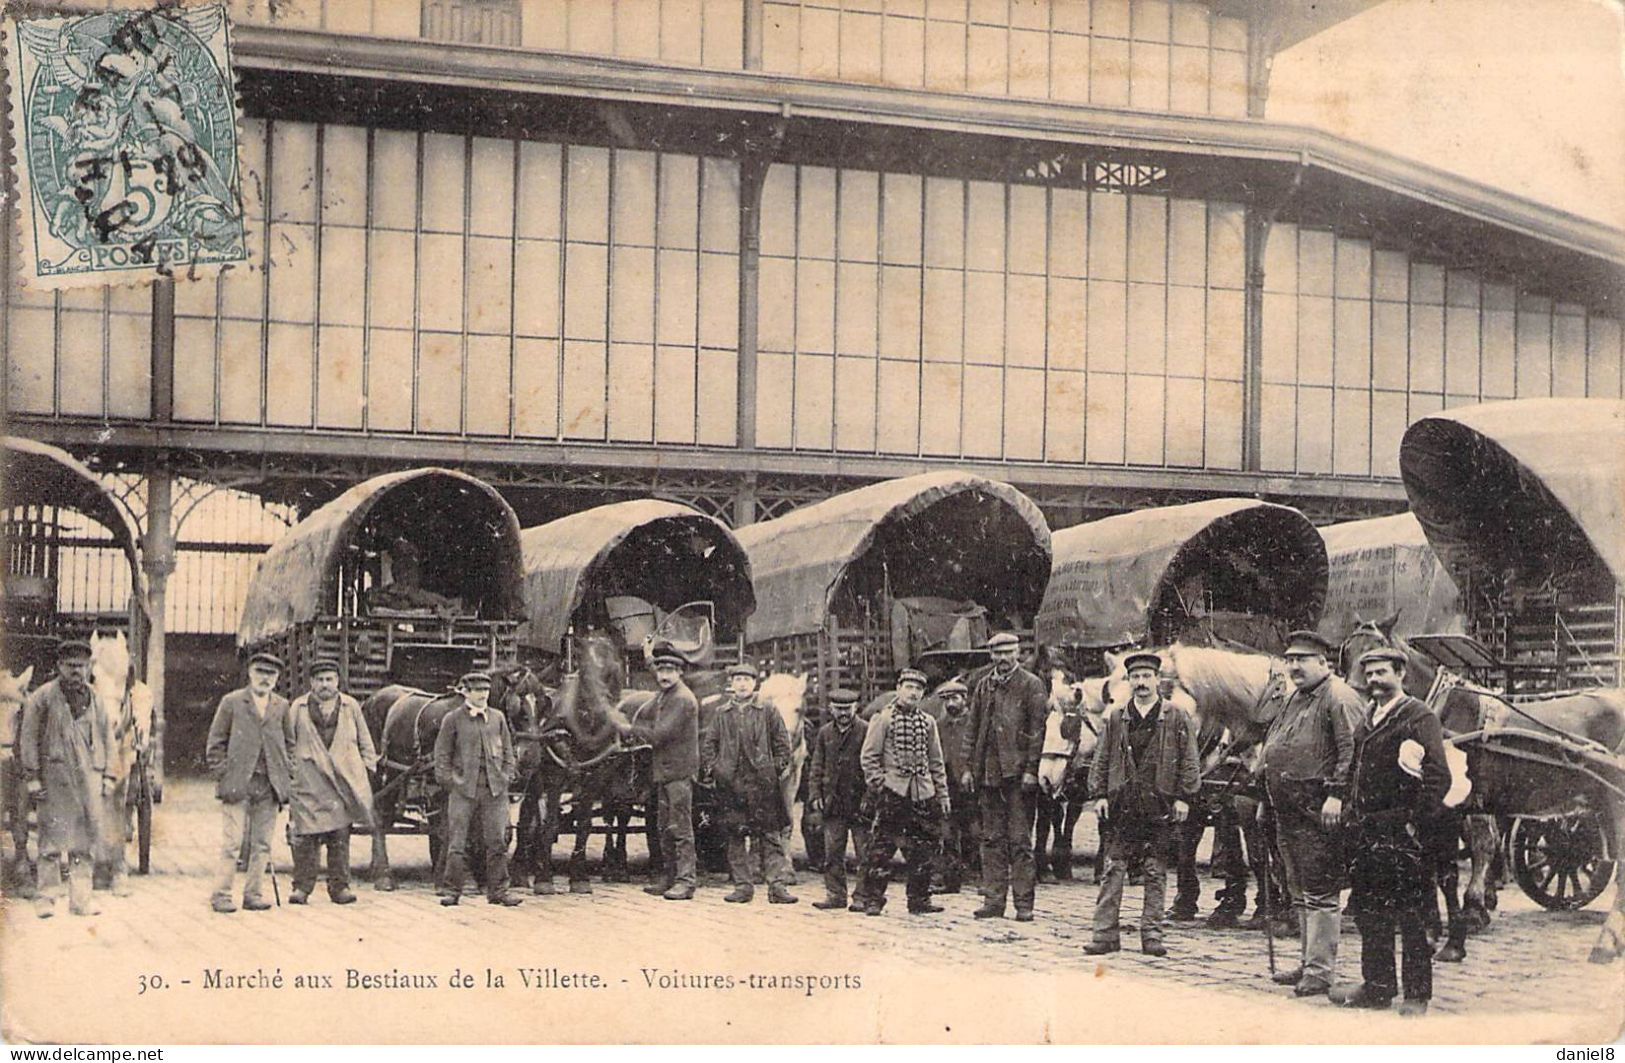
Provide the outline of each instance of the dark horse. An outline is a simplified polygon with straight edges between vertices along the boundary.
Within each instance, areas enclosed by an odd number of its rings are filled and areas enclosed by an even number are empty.
[[[361,709],[380,756],[374,799],[375,806],[371,870],[375,890],[393,890],[394,882],[388,858],[386,836],[404,810],[413,809],[428,825],[431,858],[437,883],[442,869],[445,795],[433,783],[433,751],[442,721],[464,703],[458,690],[436,693],[399,685],[388,685],[370,696]],[[546,696],[538,676],[525,665],[493,671],[490,705],[505,714],[512,730],[518,767],[510,792],[528,793],[542,761],[537,702]]]

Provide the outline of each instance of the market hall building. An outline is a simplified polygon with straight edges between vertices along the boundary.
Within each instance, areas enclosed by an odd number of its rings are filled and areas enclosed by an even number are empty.
[[[1506,397],[1620,396],[1625,233],[1355,143],[1265,118],[1272,55],[1371,5],[1260,0],[324,0],[231,4],[244,119],[240,179],[256,259],[222,279],[44,296],[20,290],[7,261],[5,413],[11,432],[62,446],[118,480],[140,526],[156,628],[228,647],[247,570],[280,529],[275,520],[221,516],[229,535],[177,523],[212,485],[252,491],[292,520],[376,472],[423,464],[453,465],[500,487],[528,526],[607,502],[650,495],[685,502],[739,527],[878,479],[952,466],[1013,484],[1036,501],[1054,529],[1132,508],[1243,494],[1291,504],[1321,523],[1403,510],[1398,441],[1410,421],[1446,408]],[[181,605],[171,570],[198,586]],[[104,550],[92,533],[61,550]]]

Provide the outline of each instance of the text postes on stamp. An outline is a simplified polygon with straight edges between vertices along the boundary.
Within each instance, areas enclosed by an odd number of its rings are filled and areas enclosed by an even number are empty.
[[[23,256],[19,269],[24,285],[51,289],[139,282],[164,274],[189,275],[247,258],[240,192],[237,113],[225,8],[214,6],[82,15],[12,16],[5,26]]]

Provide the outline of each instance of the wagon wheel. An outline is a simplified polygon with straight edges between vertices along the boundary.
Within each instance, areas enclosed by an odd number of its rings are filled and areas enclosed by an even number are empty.
[[[136,796],[136,828],[138,851],[137,873],[145,875],[150,873],[150,864],[152,833],[153,797],[153,788],[147,773],[143,772]]]
[[[1604,858],[1603,819],[1594,812],[1584,811],[1560,818],[1548,820],[1520,819],[1516,822],[1510,843],[1514,876],[1525,894],[1547,910],[1578,910],[1597,898],[1607,887],[1614,874],[1614,863]]]

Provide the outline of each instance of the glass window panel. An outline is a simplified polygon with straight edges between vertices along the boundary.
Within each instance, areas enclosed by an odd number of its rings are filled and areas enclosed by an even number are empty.
[[[1480,299],[1480,284],[1478,279],[1473,273],[1457,270],[1450,270],[1446,276],[1446,303],[1450,306],[1460,308],[1478,308]]]
[[[1007,361],[1013,365],[1043,367],[1045,357],[1045,317],[1046,285],[1043,277],[1013,274],[1008,277],[1007,286],[1008,313],[1006,317],[1007,331],[1004,346]]]
[[[315,216],[317,179],[316,170],[316,126],[308,123],[277,121],[272,126],[271,165],[271,204],[272,220],[281,221],[314,222]]]
[[[1090,277],[1116,280],[1125,278],[1127,243],[1127,197],[1114,193],[1094,192],[1090,194],[1091,211],[1089,222],[1089,273]]]
[[[317,384],[317,424],[323,427],[357,429],[363,427],[365,402],[362,386],[364,373],[363,330],[358,327],[323,327],[319,331],[318,377]]]
[[[603,4],[594,0],[564,0],[568,7],[568,20],[570,50],[610,55],[614,50],[614,34],[613,5]]]
[[[1165,463],[1176,466],[1199,467],[1203,464],[1204,406],[1204,383],[1199,379],[1175,379],[1166,381],[1167,406]]]
[[[1376,387],[1403,390],[1408,386],[1409,337],[1408,308],[1403,304],[1379,302],[1373,305],[1373,381]]]
[[[883,241],[883,254],[886,262],[905,264],[920,263],[922,222],[922,182],[920,177],[912,175],[885,174],[882,187],[884,224]]]
[[[1058,33],[1085,35],[1090,32],[1090,7],[1089,0],[1051,0],[1050,5],[1051,28]]]
[[[1336,302],[1334,367],[1335,383],[1338,387],[1368,387],[1371,382],[1371,302],[1338,298]]]
[[[1125,460],[1130,464],[1157,465],[1164,463],[1164,432],[1166,421],[1164,379],[1159,376],[1130,375],[1127,379],[1126,411],[1129,428],[1126,438]]]
[[[520,338],[514,342],[514,419],[516,434],[532,437],[556,437],[558,433],[558,397],[559,341]]]
[[[1209,378],[1239,380],[1243,378],[1245,305],[1243,292],[1210,289],[1208,293],[1208,337],[1206,373]]]
[[[1313,295],[1331,295],[1333,291],[1333,270],[1334,236],[1329,232],[1319,230],[1303,229],[1299,233],[1299,252],[1298,289],[1301,293]]]
[[[425,231],[458,232],[463,231],[466,167],[466,143],[464,137],[430,133],[423,135],[422,227]]]
[[[608,433],[611,440],[651,441],[653,437],[654,348],[647,344],[611,343],[609,348]]]
[[[1199,288],[1174,287],[1167,289],[1168,313],[1167,365],[1170,375],[1200,377],[1204,372],[1206,337],[1206,290]]]
[[[879,84],[882,79],[881,30],[882,23],[879,15],[846,11],[840,17],[840,46],[839,67],[842,80],[866,84]]]
[[[802,260],[797,271],[796,300],[796,340],[797,350],[832,354],[834,348],[834,317],[835,299],[834,266],[829,262],[813,260]]]
[[[1298,441],[1296,470],[1301,473],[1326,473],[1331,471],[1332,428],[1331,388],[1303,387],[1298,390],[1297,421]]]
[[[921,277],[919,269],[888,266],[883,268],[882,278],[880,336],[881,352],[884,357],[917,360],[920,356]]]
[[[1377,391],[1373,393],[1373,403],[1371,412],[1372,474],[1377,476],[1398,477],[1400,444],[1408,422],[1406,396],[1400,392]]]
[[[562,155],[558,145],[521,142],[519,146],[520,158],[520,180],[518,188],[518,206],[519,236],[524,237],[557,238],[559,234]]]
[[[1586,331],[1585,318],[1579,314],[1559,313],[1553,317],[1552,361],[1553,365],[1553,395],[1577,397],[1586,395],[1585,349]]]
[[[1593,316],[1589,319],[1587,370],[1587,394],[1596,397],[1619,397],[1621,381],[1620,350],[1621,328],[1619,322],[1606,318]]]
[[[1214,16],[1212,24],[1212,39],[1214,47],[1244,53],[1248,47],[1248,28],[1245,20],[1241,18]]]
[[[1127,41],[1096,36],[1092,38],[1090,50],[1091,103],[1103,106],[1126,106],[1129,101],[1130,46]]]
[[[800,42],[800,72],[808,78],[839,79],[839,16],[837,12],[804,6],[801,15]]]
[[[969,456],[994,458],[1000,456],[1002,450],[1004,394],[1003,370],[997,367],[970,365],[965,367],[964,429],[964,453]]]
[[[537,336],[555,336],[560,334],[559,308],[559,245],[551,241],[521,240],[516,243],[515,274],[523,280],[523,296],[515,305],[515,329],[518,334]]]
[[[737,253],[739,246],[739,173],[737,164],[730,160],[704,159],[702,163],[701,243],[704,250]],[[680,157],[667,156],[667,160]]]
[[[1333,299],[1301,295],[1299,302],[1298,367],[1298,380],[1302,383],[1328,385],[1332,384],[1333,338]]]
[[[794,74],[798,72],[800,51],[799,28],[800,14],[798,6],[794,4],[766,3],[763,7],[763,49],[762,58],[763,68],[766,72]]]
[[[703,445],[732,447],[737,445],[738,415],[737,368],[737,352],[731,349],[703,349],[698,353],[700,358],[697,415],[699,419],[698,442]]]
[[[761,252],[763,256],[793,256],[795,252],[796,228],[796,167],[773,165],[769,169],[764,183],[760,211],[760,233]]]
[[[1436,305],[1443,303],[1444,270],[1439,266],[1422,263],[1413,263],[1411,267],[1410,294],[1409,298],[1412,303]]]
[[[1048,361],[1052,369],[1083,369],[1086,331],[1086,283],[1078,280],[1053,279],[1049,282]]]
[[[659,269],[657,338],[661,343],[693,345],[696,339],[696,323],[698,279],[698,256],[690,252],[680,251],[660,251],[659,256]]]
[[[1246,56],[1244,52],[1214,51],[1211,56],[1210,114],[1223,117],[1246,117],[1248,90]]]
[[[477,194],[470,196],[470,232],[481,235],[506,237],[512,235],[514,218],[514,146],[512,142],[476,136],[473,140],[471,163],[473,187]]]
[[[1297,316],[1297,300],[1294,296],[1266,293],[1263,298],[1263,324],[1261,369],[1263,381],[1290,383],[1297,379],[1298,321]]]
[[[421,328],[460,331],[463,325],[463,240],[460,236],[424,234],[419,241],[419,255],[422,281],[419,286],[419,323]]]
[[[1413,391],[1441,391],[1443,380],[1443,319],[1442,308],[1435,306],[1412,305],[1410,312],[1410,386]]]
[[[1209,14],[1206,5],[1188,0],[1176,0],[1172,5],[1172,39],[1176,44],[1191,45],[1204,48],[1210,43]]]
[[[262,418],[261,386],[263,365],[263,349],[262,326],[257,322],[227,320],[221,323],[219,340],[220,358],[220,420],[230,423],[259,424]],[[410,335],[407,336],[408,354],[402,378],[410,389],[411,376]]]
[[[1370,464],[1370,426],[1371,422],[1370,393],[1363,390],[1338,389],[1335,393],[1336,411],[1333,463],[1333,471],[1340,475],[1368,475]]]
[[[601,342],[567,340],[564,344],[563,388],[563,438],[602,439],[605,433],[605,395],[606,345]]]
[[[1001,364],[1004,360],[1004,277],[998,274],[968,273],[965,278],[965,361],[987,364]]]
[[[1071,277],[1086,276],[1086,258],[1088,246],[1087,193],[1072,189],[1054,189],[1050,198],[1049,272],[1053,275]]]
[[[1166,276],[1167,244],[1167,199],[1153,196],[1134,196],[1129,198],[1129,256],[1128,263],[1129,279],[1139,281],[1163,281]]]
[[[507,335],[512,321],[512,292],[515,276],[512,263],[512,243],[509,239],[469,238],[468,245],[468,328],[470,332]],[[527,290],[531,278],[526,278]]]
[[[1009,21],[1012,26],[1030,30],[1047,30],[1049,26],[1049,0],[1010,0],[1009,9]]]
[[[611,339],[648,342],[653,341],[655,287],[654,282],[654,252],[645,248],[617,247],[612,258],[610,311],[609,320]]]
[[[706,346],[736,349],[738,344],[738,257],[730,255],[702,254],[700,273],[700,342]]]
[[[1170,101],[1169,64],[1170,58],[1168,45],[1134,41],[1130,50],[1130,93],[1132,106],[1137,109],[1168,110]]]
[[[239,146],[240,159],[239,163],[242,176],[240,192],[243,198],[243,208],[247,218],[261,220],[265,219],[266,207],[263,197],[266,188],[265,179],[268,173],[266,161],[268,133],[266,122],[261,119],[241,118],[242,137]],[[415,146],[407,157],[413,160],[411,172],[415,172]]]
[[[1046,195],[1044,189],[1025,185],[1012,185],[1009,189],[1009,271],[1040,275],[1045,272],[1047,229]]]
[[[1009,42],[1009,91],[1012,96],[1033,99],[1042,99],[1048,97],[1050,68],[1049,37],[1045,32],[1011,31]]]
[[[1376,250],[1373,255],[1373,293],[1378,300],[1405,302],[1409,297],[1409,262],[1404,252]]]
[[[567,338],[600,339],[605,336],[606,299],[608,286],[607,252],[604,247],[573,242],[567,245],[564,269],[565,283],[564,331]],[[567,347],[566,356],[568,365],[569,351]]]
[[[606,242],[607,238],[609,191],[609,154],[606,149],[571,146],[568,150],[566,188],[568,238],[572,241]]]
[[[569,51],[568,28],[568,8],[564,2],[531,0],[523,5],[521,24],[524,48],[556,51]],[[401,35],[414,36],[419,33],[419,5],[403,5],[384,3],[385,10],[404,8],[411,14],[412,26]]]
[[[1168,42],[1170,32],[1170,5],[1168,0],[1132,0],[1132,25],[1133,37],[1137,40]]]
[[[469,434],[503,436],[508,435],[510,419],[510,340],[501,336],[470,336],[467,340],[466,406],[468,413],[464,430]]]
[[[924,85],[926,24],[920,19],[887,16],[883,24],[884,44],[882,77],[886,84],[904,87],[918,87]]]
[[[313,389],[313,331],[309,326],[272,323],[269,327],[267,355],[267,372],[273,385],[266,390],[266,419],[269,424],[305,427],[311,425]]]
[[[10,310],[7,334],[6,380],[8,405],[11,409],[48,414],[53,412],[53,381],[54,359],[51,340],[54,329],[54,311],[41,308],[18,308]]]
[[[437,333],[422,333],[419,339],[417,374],[417,429],[422,432],[455,433],[461,429],[462,388],[462,340],[460,336]]]
[[[655,352],[654,433],[656,442],[691,443],[695,441],[696,402],[696,352],[692,347],[662,346]]]
[[[962,398],[961,366],[954,364],[937,364],[927,363],[921,369],[922,392],[921,397],[922,421],[920,429],[921,449],[925,454],[956,455],[960,453],[960,422]]]
[[[969,17],[970,21],[987,25],[1006,25],[1009,20],[1008,0],[970,0]]]
[[[1130,0],[1092,0],[1092,32],[1097,36],[1125,38],[1130,37],[1131,19],[1131,7]]]
[[[840,203],[839,254],[842,259],[871,262],[875,260],[879,222],[878,207],[879,199],[878,174],[870,171],[845,170],[840,173]]]
[[[877,449],[887,453],[913,454],[918,452],[919,412],[919,367],[917,363],[880,361],[879,367]]]
[[[149,290],[140,286],[116,285],[107,287],[106,293],[109,308],[114,312],[150,314],[151,304],[151,294]],[[1574,312],[1583,312],[1576,308]]]
[[[218,293],[217,281],[213,278],[201,278],[189,281],[182,278],[177,280],[175,287],[175,309],[178,317],[213,317],[216,313]],[[53,306],[49,291],[43,294],[31,289],[18,289],[9,294],[9,306]],[[349,231],[333,229],[334,232]],[[21,298],[23,292],[30,293]]]
[[[794,445],[799,449],[831,449],[833,436],[833,358],[829,356],[798,354],[795,361],[795,418]]]
[[[366,220],[367,132],[364,128],[347,126],[325,126],[322,135],[322,221],[327,224],[364,225]]]
[[[62,414],[80,416],[100,416],[104,413],[103,398],[104,315],[98,312],[64,310],[60,315],[58,330],[58,363],[59,369],[58,408]]]
[[[1265,247],[1264,264],[1264,287],[1266,291],[1296,293],[1297,289],[1298,253],[1298,226],[1286,223],[1276,222],[1270,228]]]
[[[873,356],[876,351],[878,280],[875,266],[867,264],[841,263],[838,271],[837,348],[841,354],[860,354]]]
[[[1242,384],[1209,380],[1206,385],[1205,463],[1208,468],[1240,469],[1242,461],[1242,432],[1244,401]]]
[[[829,167],[800,167],[799,212],[799,254],[804,258],[830,258],[834,257],[835,211],[835,171]]]
[[[1476,307],[1449,306],[1446,310],[1445,331],[1446,386],[1449,391],[1459,394],[1478,394],[1480,385],[1479,376],[1479,337],[1480,333],[1479,312]]]
[[[761,295],[758,323],[758,345],[762,350],[789,351],[795,350],[795,264],[792,260],[763,258],[760,263],[760,291]]]
[[[269,272],[270,290],[270,315],[272,319],[297,323],[306,323],[312,321],[315,309],[316,267],[315,229],[313,225],[273,223],[271,227],[272,253]]]
[[[1050,95],[1052,99],[1070,103],[1086,103],[1089,99],[1089,86],[1090,46],[1089,37],[1057,34],[1050,37]]]
[[[656,155],[650,152],[619,150],[614,154],[613,189],[611,199],[613,240],[616,244],[646,246],[653,246],[656,211]]]
[[[1166,325],[1166,288],[1160,285],[1129,284],[1129,312],[1127,342],[1128,367],[1133,373],[1162,373],[1165,367]]]
[[[1118,282],[1091,280],[1088,285],[1089,289],[1087,317],[1087,346],[1088,368],[1092,371],[1105,370],[1121,373],[1125,364],[1126,324],[1126,298],[1125,285]]]
[[[869,358],[838,357],[836,361],[835,432],[835,446],[838,450],[871,452],[875,449],[876,427],[876,362]]]
[[[1168,202],[1168,268],[1171,281],[1176,284],[1203,285],[1206,281],[1207,249],[1207,206],[1203,201],[1175,199]],[[1157,279],[1155,276],[1141,279]]]
[[[925,28],[925,86],[930,90],[958,92],[966,89],[966,27],[962,24],[927,21]]]
[[[1340,297],[1369,299],[1371,295],[1371,265],[1372,251],[1369,241],[1341,238],[1336,240],[1335,293]]]
[[[965,228],[964,184],[958,180],[942,178],[928,178],[925,183],[925,261],[927,265],[956,267],[963,265]]]
[[[614,5],[615,38],[614,51],[618,55],[647,60],[660,58],[661,0],[618,0]]]
[[[362,325],[365,311],[365,287],[366,235],[363,230],[327,226],[323,230],[319,293],[320,303],[320,318],[325,324]]]
[[[1041,370],[1011,369],[1004,372],[1003,457],[1017,460],[1040,460],[1043,454],[1044,421],[1038,413],[1044,406],[1044,374]]]
[[[1001,27],[970,25],[968,32],[968,53],[966,83],[966,91],[979,94],[1003,96],[1008,93],[1008,31]]]
[[[1515,310],[1517,305],[1516,292],[1514,286],[1485,283],[1482,287],[1482,305],[1487,310]]]
[[[1512,398],[1515,392],[1514,372],[1515,360],[1515,314],[1510,310],[1487,310],[1482,311],[1482,392],[1485,398]]]
[[[175,324],[175,362],[173,380],[173,402],[175,419],[179,421],[212,421],[215,416],[215,323],[211,321],[178,317]],[[49,327],[49,320],[38,311],[19,311],[13,310],[14,328],[27,327],[42,323]],[[27,362],[33,360],[21,352],[14,341],[10,346],[11,361]],[[16,409],[14,391],[10,396]],[[18,314],[26,314],[19,323]]]
[[[1120,374],[1109,374],[1090,372],[1087,379],[1085,427],[1086,437],[1086,460],[1092,463],[1122,463],[1124,459],[1125,378]]]
[[[1411,421],[1440,412],[1443,408],[1442,394],[1432,394],[1412,393],[1409,397],[1409,416]]]
[[[113,417],[146,419],[151,417],[151,316],[127,314],[112,314],[108,323],[109,339],[107,415]]]
[[[701,0],[660,0],[658,18],[660,58],[666,62],[698,65],[703,61],[702,40],[702,27],[707,34],[712,31],[709,18],[702,16]],[[721,27],[716,27],[719,37]],[[704,15],[712,15],[709,10]]]
[[[1056,372],[1052,370],[1048,375],[1045,390],[1045,413],[1044,454],[1046,461],[1081,462],[1084,456],[1084,422],[1085,416],[1084,387],[1084,373]]]
[[[925,274],[923,310],[923,353],[926,360],[959,363],[963,350],[964,274],[956,270],[926,269]]]
[[[366,418],[370,430],[409,431],[412,426],[414,340],[411,331],[373,328],[368,333]],[[254,402],[258,404],[258,331],[255,327],[253,334],[255,352],[252,371],[256,379]],[[225,393],[233,375],[222,365],[222,412],[224,416]],[[227,349],[226,330],[222,328],[222,351]]]
[[[704,40],[703,63],[714,69],[740,69],[743,65],[743,5],[734,0],[705,0],[703,12]]]

